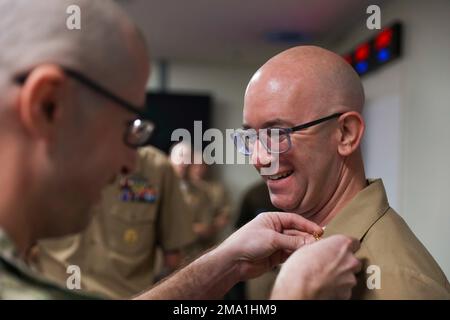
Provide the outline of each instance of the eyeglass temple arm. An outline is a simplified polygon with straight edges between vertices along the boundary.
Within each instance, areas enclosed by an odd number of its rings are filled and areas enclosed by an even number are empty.
[[[326,117],[315,120],[307,123],[290,128],[290,131],[297,131],[311,127],[321,123],[340,116],[344,113],[335,113]]]
[[[65,72],[74,78],[90,87],[94,90],[115,102],[121,105],[126,109],[134,113],[135,113],[141,117],[145,117],[145,114],[142,112],[140,107],[135,106],[121,98],[111,93],[107,90],[91,80],[83,75],[75,71],[68,69],[64,69]]]
[[[147,118],[144,112],[142,112],[140,107],[135,106],[121,98],[111,93],[106,89],[96,83],[78,72],[67,68],[63,68],[63,71],[68,75],[91,88],[93,90],[108,98],[116,103],[120,104],[124,108],[131,112],[136,114],[142,118]],[[23,74],[18,76],[14,80],[20,84],[24,84],[29,74]]]

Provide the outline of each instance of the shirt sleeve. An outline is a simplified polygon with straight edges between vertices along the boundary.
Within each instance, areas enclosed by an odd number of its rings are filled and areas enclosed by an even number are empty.
[[[374,286],[370,275],[359,275],[358,286],[354,289],[353,296],[354,299],[387,300],[395,299],[396,300],[433,300],[450,299],[450,293],[444,286],[426,275],[410,269],[399,266],[382,266],[380,276],[379,286]]]

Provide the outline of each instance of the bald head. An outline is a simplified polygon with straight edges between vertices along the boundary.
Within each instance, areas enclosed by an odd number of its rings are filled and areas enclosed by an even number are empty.
[[[284,96],[288,95],[294,99],[298,98],[300,103],[302,97],[309,101],[308,106],[296,104],[298,108],[306,108],[316,114],[325,114],[339,110],[345,109],[361,112],[364,102],[364,92],[359,77],[353,69],[344,59],[332,52],[316,46],[298,46],[285,51],[272,58],[257,71],[248,85],[246,93],[247,97],[258,95],[263,91],[275,95],[281,92]]]
[[[101,79],[103,84],[110,88],[120,87],[124,83],[132,80],[136,81],[136,74],[143,78],[149,76],[144,70],[148,69],[148,55],[143,41],[138,30],[126,15],[110,0],[50,0],[40,1],[18,0],[0,0],[0,12],[8,12],[0,20],[0,29],[9,31],[0,33],[0,83],[10,78],[12,74],[27,70],[41,63],[55,63],[80,71],[96,80]],[[69,14],[65,12],[70,5],[78,5],[81,10],[81,30],[69,30],[65,24]]]

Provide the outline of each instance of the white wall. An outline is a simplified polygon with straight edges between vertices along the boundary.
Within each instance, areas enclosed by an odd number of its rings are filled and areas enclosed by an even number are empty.
[[[372,107],[371,101],[377,100],[376,106],[380,106],[380,94],[399,100],[400,120],[396,108],[392,110],[393,121],[387,118],[388,130],[379,125],[377,132],[373,131],[368,135],[378,135],[378,141],[385,141],[388,147],[378,146],[378,153],[386,159],[384,168],[378,167],[379,172],[389,173],[387,179],[399,183],[389,188],[398,191],[396,200],[399,212],[442,267],[445,273],[450,277],[450,100],[450,0],[415,1],[389,0],[381,11],[383,24],[388,24],[397,18],[404,23],[404,55],[401,60],[364,78],[364,84],[368,100],[367,108]],[[359,42],[367,39],[373,35],[373,31],[367,30],[363,21],[336,50],[342,53],[346,52]],[[396,122],[399,125],[398,142],[391,141]],[[376,115],[383,117],[386,112],[366,111],[366,116]],[[380,125],[380,119],[369,119],[368,124]],[[391,149],[396,143],[400,154],[397,163],[397,151]],[[366,159],[369,164],[374,158]]]
[[[175,92],[190,92],[207,93],[211,94],[214,100],[214,104],[212,112],[212,127],[218,128],[225,133],[225,129],[239,128],[242,124],[242,113],[244,92],[248,82],[259,66],[233,66],[180,62],[169,62],[167,72],[167,90]],[[259,176],[251,165],[239,165],[241,164],[229,165],[225,164],[223,165],[217,165],[216,171],[222,181],[224,181],[234,201],[239,202],[242,194],[245,189],[259,179]],[[159,89],[158,76],[159,69],[158,65],[154,65],[152,75],[149,84],[149,89]]]
[[[364,81],[364,85],[366,92],[366,101],[363,113],[366,124],[366,129],[362,144],[366,175],[368,178],[382,177],[387,192],[389,196],[389,202],[392,207],[399,212],[403,211],[401,200],[401,128],[402,110],[401,106],[399,70],[401,66],[398,63],[380,71],[383,81],[377,81],[377,77],[371,77]],[[386,82],[390,85],[386,89]]]

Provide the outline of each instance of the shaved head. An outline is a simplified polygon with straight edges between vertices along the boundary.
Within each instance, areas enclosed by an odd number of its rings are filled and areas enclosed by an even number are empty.
[[[273,57],[256,72],[249,84],[246,91],[246,97],[256,94],[262,90],[266,90],[275,93],[280,90],[294,98],[309,97],[314,99],[314,104],[308,106],[309,111],[318,114],[328,113],[340,110],[338,105],[361,113],[364,103],[364,91],[359,77],[353,69],[343,58],[332,52],[316,46],[301,46],[289,49]]]
[[[136,150],[128,145],[125,138],[129,132],[130,126],[140,115],[125,108],[117,100],[111,99],[88,82],[79,81],[67,69],[75,71],[130,104],[143,108],[146,94],[146,85],[150,70],[148,52],[141,33],[132,21],[112,0],[0,0],[0,12],[4,13],[0,22],[0,82],[0,148],[6,152],[0,153],[0,161],[7,170],[0,171],[0,188],[9,192],[0,193],[0,225],[8,231],[23,252],[39,238],[60,236],[81,231],[90,220],[89,208],[101,198],[101,190],[119,174],[133,171],[136,164]],[[81,30],[69,30],[66,23],[71,14],[67,14],[67,8],[73,5],[80,6]],[[19,75],[26,75],[24,82],[13,81]]]
[[[262,175],[268,186],[273,204],[280,209],[299,213],[319,223],[327,222],[330,212],[337,206],[331,202],[339,200],[340,189],[350,184],[347,180],[357,181],[358,188],[364,182],[364,172],[360,150],[360,141],[364,131],[364,124],[361,114],[364,103],[364,92],[359,76],[345,60],[333,52],[314,46],[302,46],[289,49],[277,55],[264,64],[253,76],[246,89],[243,115],[245,127],[258,130],[273,127],[290,128],[335,114],[339,115],[319,124],[300,131],[294,131],[288,135],[291,142],[289,149],[277,157],[269,153],[257,142],[251,160],[259,172],[264,167],[271,167],[272,161],[278,161],[279,169],[274,175]]]
[[[36,65],[47,62],[59,64],[80,71],[94,79],[103,79],[102,83],[109,88],[115,88],[132,79],[137,74],[141,74],[143,78],[149,76],[143,70],[142,63],[146,64],[148,70],[148,54],[140,32],[126,15],[113,1],[105,0],[50,0],[40,1],[18,0],[0,0],[0,11],[5,13],[0,20],[0,28],[6,32],[0,32],[0,82],[7,80],[11,75],[22,71],[26,71]],[[81,10],[81,30],[69,30],[66,25],[66,20],[69,16],[65,10],[71,5],[78,5]]]

